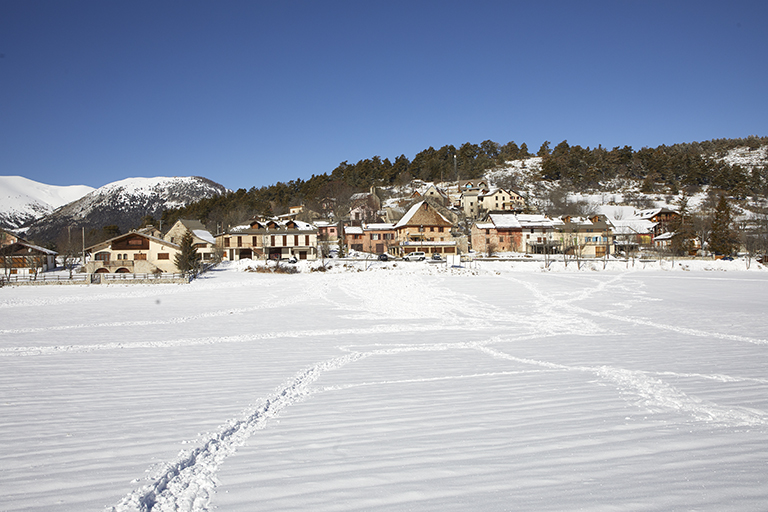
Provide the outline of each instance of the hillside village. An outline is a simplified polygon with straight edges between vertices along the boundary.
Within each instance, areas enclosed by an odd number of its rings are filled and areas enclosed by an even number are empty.
[[[738,200],[714,189],[701,188],[690,196],[684,189],[676,194],[641,194],[641,183],[607,187],[598,195],[563,190],[537,178],[541,172],[541,156],[509,162],[506,167],[490,169],[481,178],[448,182],[411,181],[398,186],[376,187],[342,197],[325,196],[312,204],[293,204],[285,214],[274,216],[257,216],[235,225],[218,225],[212,230],[196,219],[179,219],[164,231],[152,223],[93,244],[68,244],[56,251],[33,243],[8,230],[0,231],[1,261],[5,278],[39,275],[62,266],[72,273],[97,274],[138,274],[156,276],[194,270],[178,263],[186,250],[202,265],[245,260],[292,262],[333,258],[426,259],[437,261],[461,262],[460,257],[556,256],[575,259],[656,257],[666,255],[718,258],[741,254],[761,260],[768,248],[764,199]],[[712,245],[718,196],[726,207],[726,249]],[[757,150],[736,149],[726,157],[747,168],[765,160],[766,146]]]

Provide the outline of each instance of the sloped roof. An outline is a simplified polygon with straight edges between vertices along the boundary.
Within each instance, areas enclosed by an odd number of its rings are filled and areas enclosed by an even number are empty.
[[[514,214],[491,214],[487,217],[496,228],[501,228],[510,229],[521,228],[521,223]]]
[[[90,246],[85,249],[88,252],[109,246],[115,241],[121,239],[131,236],[139,236],[147,239],[153,242],[179,249],[180,245],[166,240],[137,231],[131,231],[131,232],[120,235]]]
[[[426,201],[421,201],[412,206],[394,227],[396,229],[410,225],[432,225],[443,224],[451,226],[453,224],[439,212],[428,204]]]
[[[59,254],[56,251],[45,248],[28,242],[21,239],[19,239],[15,242],[4,246],[0,250],[1,251],[7,254],[13,252],[15,247],[24,248],[30,249],[39,253],[56,256],[55,255]]]
[[[645,219],[631,218],[630,219],[612,220],[614,234],[621,235],[644,234],[649,234],[653,233],[653,229],[657,224],[653,222]]]

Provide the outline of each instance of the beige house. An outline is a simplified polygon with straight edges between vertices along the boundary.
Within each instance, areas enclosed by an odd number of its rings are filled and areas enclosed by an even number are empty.
[[[193,245],[204,262],[215,259],[216,243],[215,237],[210,233],[200,221],[183,219],[179,219],[164,236],[163,238],[171,243],[180,244],[183,237],[188,232],[193,236]]]
[[[595,215],[589,218],[565,216],[560,219],[561,223],[557,228],[562,250],[567,254],[588,258],[601,258],[615,253],[613,227],[605,215]]]
[[[318,229],[313,225],[305,222],[294,220],[272,220],[253,220],[248,224],[236,227],[226,232],[216,236],[216,243],[223,251],[223,258],[232,261],[244,259],[287,259],[292,258],[313,260],[317,258]]]
[[[118,236],[87,248],[86,253],[90,255],[85,266],[85,272],[92,273],[157,273],[161,272],[174,273],[178,272],[175,262],[175,257],[180,251],[179,245],[140,231],[133,231],[126,234]]]

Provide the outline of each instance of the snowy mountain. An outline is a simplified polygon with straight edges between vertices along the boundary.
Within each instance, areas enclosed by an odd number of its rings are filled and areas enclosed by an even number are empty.
[[[52,213],[55,209],[82,197],[96,189],[85,185],[59,186],[43,184],[20,176],[0,176],[0,227],[11,229],[16,229],[25,224]]]
[[[183,206],[202,199],[225,193],[226,189],[221,185],[202,177],[155,177],[153,178],[130,178],[112,183],[95,190],[24,227],[26,231],[26,237],[38,243],[53,241],[68,227],[95,229],[108,225],[116,225],[124,232],[136,226],[146,214],[159,218],[165,209]]]

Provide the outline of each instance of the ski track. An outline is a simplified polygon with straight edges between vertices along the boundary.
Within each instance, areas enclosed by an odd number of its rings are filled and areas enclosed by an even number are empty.
[[[103,284],[94,286],[118,289],[120,293],[119,298],[122,300],[126,299],[159,297],[171,295],[231,289],[245,287],[252,287],[253,283],[246,280],[238,282],[227,282],[221,283],[207,282],[205,276],[189,284],[170,285],[142,284],[125,284],[115,283]],[[99,302],[106,300],[113,300],[117,297],[113,293],[105,292],[104,293],[75,295],[56,298],[38,299],[21,299],[11,298],[0,301],[0,309],[23,307],[29,307],[52,306],[68,304]],[[259,283],[260,289],[273,286],[277,283],[265,281]],[[74,285],[88,291],[92,291],[92,285]],[[125,293],[125,288],[131,288],[130,292]],[[69,286],[62,286],[63,289]]]
[[[117,505],[106,510],[113,512],[187,511],[187,512],[207,510],[216,485],[216,473],[220,465],[241,446],[258,430],[263,429],[269,419],[275,417],[285,408],[304,399],[311,394],[309,387],[322,373],[340,368],[347,364],[365,357],[367,355],[358,353],[347,355],[318,364],[302,372],[291,382],[278,392],[270,397],[260,406],[240,420],[232,421],[215,435],[206,441],[204,445],[187,453],[182,452],[176,460],[165,467],[162,475],[153,482],[129,494]]]
[[[636,405],[647,408],[651,412],[669,411],[687,415],[694,420],[727,427],[768,427],[768,413],[754,409],[723,407],[688,395],[659,379],[648,376],[647,372],[634,371],[606,366],[573,366],[513,356],[488,345],[506,343],[511,340],[495,337],[481,342],[443,343],[391,347],[365,352],[349,352],[343,356],[319,363],[301,372],[289,383],[239,420],[231,420],[217,433],[213,435],[200,447],[188,452],[182,452],[176,460],[164,466],[155,480],[128,495],[116,506],[106,509],[110,512],[167,512],[174,511],[197,512],[207,511],[217,483],[216,474],[222,463],[259,430],[265,428],[269,419],[277,417],[284,409],[317,393],[332,392],[360,387],[498,376],[510,376],[547,371],[573,371],[587,373],[615,386],[621,393],[631,396]],[[451,350],[477,350],[491,357],[534,366],[539,369],[439,377],[394,380],[321,387],[311,386],[323,373],[335,370],[362,359],[377,356],[391,356],[414,352],[445,351]],[[725,376],[709,376],[720,380]]]
[[[565,297],[547,296],[532,283],[511,277],[504,277],[524,287],[533,294],[534,320],[522,319],[514,313],[455,292],[446,293],[445,300],[429,302],[425,310],[417,310],[404,300],[392,301],[392,294],[398,293],[397,286],[387,285],[388,276],[374,277],[386,297],[362,293],[360,285],[343,279],[315,292],[332,307],[346,312],[344,318],[367,319],[388,316],[422,321],[411,325],[381,324],[363,328],[288,331],[251,335],[51,347],[12,347],[0,349],[0,355],[34,355],[131,348],[148,348],[242,342],[284,337],[341,336],[407,332],[414,333],[447,330],[475,332],[475,326],[468,318],[483,318],[488,328],[513,326],[518,336],[496,336],[480,341],[409,344],[351,344],[336,347],[345,355],[320,362],[300,372],[272,395],[259,401],[261,405],[226,423],[217,433],[211,434],[195,450],[182,452],[148,483],[124,497],[110,512],[207,512],[217,484],[216,475],[221,464],[251,437],[286,408],[318,393],[327,393],[359,387],[498,376],[513,378],[523,374],[554,372],[576,372],[591,376],[587,383],[612,386],[631,404],[653,413],[663,412],[682,415],[687,421],[702,422],[718,427],[768,428],[768,412],[742,407],[726,407],[691,396],[662,380],[666,376],[703,378],[721,382],[753,382],[765,384],[768,380],[739,378],[726,375],[683,374],[672,372],[650,372],[606,366],[576,366],[516,356],[498,348],[512,346],[520,340],[570,334],[582,336],[586,331],[591,336],[612,334],[610,330],[583,317],[588,315],[636,325],[644,325],[694,336],[704,336],[761,344],[766,341],[734,335],[718,334],[656,323],[613,313],[591,311],[574,304],[613,288],[633,292],[637,301],[637,290],[620,275]],[[326,372],[339,370],[354,362],[373,357],[395,357],[415,352],[455,351],[473,350],[492,358],[530,366],[531,370],[522,370],[344,384],[315,388],[314,383]],[[409,296],[426,297],[435,290],[420,279],[410,275]],[[268,306],[257,306],[252,308],[230,309],[209,313],[213,316],[223,316],[231,311],[242,314]],[[116,325],[98,324],[84,327],[99,327]],[[331,292],[340,292],[342,297],[334,298]],[[171,319],[161,323],[175,323],[179,319]],[[75,328],[80,326],[62,326],[58,329]],[[119,325],[146,325],[124,322]]]
[[[45,327],[35,327],[0,330],[0,335],[7,334],[12,334],[59,331],[77,329],[112,327],[142,326],[155,325],[181,324],[189,321],[244,314],[266,309],[274,309],[290,305],[294,305],[308,300],[307,296],[298,296],[288,300],[276,301],[268,300],[263,304],[246,308],[234,308],[202,313],[195,315],[155,320],[113,322],[90,324],[79,324]]]
[[[714,338],[763,345],[768,344],[768,340],[737,335],[704,331],[695,329],[664,324],[642,318],[624,316],[609,312],[595,311],[577,306],[572,303],[586,300],[595,294],[605,290],[609,285],[617,282],[624,278],[625,274],[621,274],[608,281],[600,282],[596,287],[583,290],[578,295],[560,300],[545,297],[532,283],[511,277],[504,278],[523,285],[531,291],[537,299],[540,311],[546,315],[553,315],[553,311],[559,307],[569,311],[577,317],[584,315],[604,318],[630,324],[648,326],[659,329],[697,337]],[[633,290],[635,294],[638,290]]]

